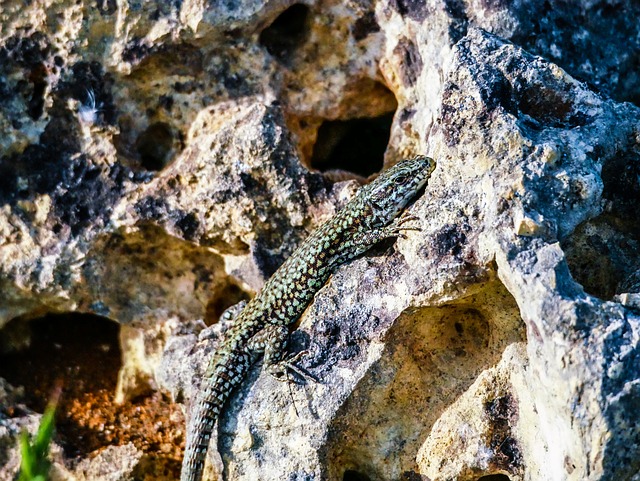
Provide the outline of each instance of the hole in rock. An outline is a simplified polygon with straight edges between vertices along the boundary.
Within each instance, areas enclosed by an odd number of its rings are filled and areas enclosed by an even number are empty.
[[[618,229],[614,219],[607,216],[600,216],[578,226],[572,235],[562,244],[571,273],[572,277],[581,284],[586,292],[603,300],[610,300],[615,295],[619,285],[640,266],[640,241],[628,235]]]
[[[56,412],[56,439],[69,457],[82,456],[109,445],[121,445],[131,442],[138,448],[152,456],[166,458],[168,469],[174,464],[177,476],[183,440],[181,435],[174,435],[183,429],[183,420],[179,408],[156,394],[117,406],[113,400],[119,370],[121,366],[121,351],[119,345],[119,325],[109,319],[91,314],[69,313],[65,314],[51,314],[29,321],[18,319],[11,321],[0,333],[0,345],[4,347],[0,359],[0,375],[13,385],[24,387],[27,407],[42,413],[57,385],[62,389]],[[160,451],[161,446],[171,448]]]
[[[249,297],[247,293],[235,284],[229,284],[222,289],[221,292],[207,303],[205,315],[205,322],[207,326],[217,323],[222,313],[228,308],[236,304],[242,300],[249,300]]]
[[[640,154],[627,152],[617,154],[604,164],[602,170],[602,178],[604,186],[603,196],[610,204],[609,210],[619,230],[640,240],[640,222],[637,215],[638,202],[640,201]]]
[[[561,128],[584,126],[589,122],[589,118],[584,114],[578,111],[569,95],[560,88],[556,88],[552,85],[548,87],[535,84],[531,84],[523,87],[518,93],[518,107],[522,113],[527,115],[540,125],[544,125]]]
[[[348,120],[325,121],[319,128],[311,160],[311,167],[322,172],[338,169],[348,171],[366,177],[381,170],[383,165],[384,155],[389,139],[394,114],[390,113],[378,117]]]
[[[27,110],[30,117],[35,120],[39,119],[42,115],[44,110],[45,96],[45,91],[47,86],[46,77],[47,72],[44,64],[40,64],[31,71],[29,78],[33,85],[33,92],[28,104]]]
[[[27,405],[40,413],[45,407],[57,383],[62,382],[63,393],[60,406],[68,404],[69,398],[103,389],[114,391],[120,364],[120,350],[118,342],[119,326],[114,322],[102,317],[88,314],[63,314],[61,315],[49,315],[29,321],[18,319],[11,321],[0,334],[5,352],[0,357],[0,375],[16,386],[24,386]],[[20,339],[14,334],[21,331]]]
[[[141,133],[135,143],[136,152],[138,153],[141,165],[147,170],[156,171],[162,170],[169,163],[181,144],[178,133],[168,124],[164,122],[158,122],[150,125],[145,131]]]
[[[602,178],[604,185],[603,196],[607,203],[604,213],[579,225],[571,235],[562,244],[571,273],[575,280],[581,284],[586,292],[604,300],[610,300],[625,283],[625,280],[640,268],[640,223],[636,214],[638,202],[640,198],[640,158],[636,155],[621,153],[603,165]]]
[[[354,470],[346,470],[343,475],[342,481],[370,481],[371,478],[365,474],[359,472]]]
[[[492,474],[490,475],[483,476],[479,478],[478,477],[478,481],[510,481],[510,479],[507,475],[501,474]]]
[[[297,46],[304,40],[305,36],[307,20],[309,12],[309,7],[302,4],[294,4],[279,15],[270,26],[261,32],[259,40],[262,45],[266,48],[268,52],[280,61],[286,63]]]

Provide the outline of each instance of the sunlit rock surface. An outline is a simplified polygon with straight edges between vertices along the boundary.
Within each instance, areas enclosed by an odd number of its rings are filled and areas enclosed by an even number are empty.
[[[640,269],[640,73],[640,9],[636,2],[583,2],[367,1],[117,2],[4,2],[0,7],[0,322],[2,353],[28,348],[30,331],[16,326],[49,313],[92,313],[118,322],[122,359],[114,401],[125,402],[158,390],[187,405],[226,324],[216,320],[226,308],[253,295],[309,232],[343,206],[365,178],[407,156],[423,152],[439,163],[425,192],[411,208],[422,228],[339,269],[303,315],[290,347],[310,350],[301,363],[319,382],[288,386],[254,370],[227,405],[209,456],[208,479],[267,480],[477,480],[493,475],[514,480],[637,480],[640,475],[640,322],[638,273]],[[97,457],[79,461],[59,450],[55,451],[55,479],[173,479],[156,459],[127,444],[106,446]],[[21,426],[36,427],[31,410],[10,408],[0,412],[0,457],[17,469],[16,441]],[[22,403],[9,386],[3,391],[8,407]]]

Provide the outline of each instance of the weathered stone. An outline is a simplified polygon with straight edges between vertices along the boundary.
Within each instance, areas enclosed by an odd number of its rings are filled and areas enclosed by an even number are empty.
[[[524,343],[514,343],[505,349],[501,361],[494,367],[483,371],[465,393],[456,400],[443,412],[435,423],[428,437],[418,453],[417,460],[420,472],[433,479],[476,479],[487,472],[508,475],[509,479],[522,479],[525,472],[524,459],[515,433],[536,428],[534,423],[527,422],[535,417],[533,407],[527,400],[513,397],[528,390],[523,382],[527,372],[528,362]],[[536,434],[523,432],[519,437]],[[545,479],[543,474],[539,479]]]
[[[135,472],[135,468],[139,465],[142,454],[131,444],[119,446],[110,446],[98,454],[95,458],[83,460],[77,468],[75,477],[71,478],[80,481],[87,481],[91,480],[100,481],[123,481],[130,478],[130,473]],[[165,477],[159,477],[158,479],[168,479]]]
[[[254,293],[303,238],[354,194],[356,179],[415,152],[432,155],[439,163],[427,190],[411,209],[421,218],[422,231],[381,247],[337,271],[303,316],[291,348],[311,350],[302,365],[321,381],[297,387],[279,383],[255,369],[219,419],[219,454],[211,450],[210,478],[224,469],[230,479],[473,479],[500,474],[514,480],[625,480],[640,477],[639,321],[636,280],[640,267],[640,228],[636,214],[640,193],[640,98],[638,5],[630,0],[563,2],[411,1],[218,2],[107,2],[4,2],[0,13],[0,324],[59,311],[92,312],[119,322],[123,359],[116,396],[121,401],[158,388],[187,403],[226,324],[214,322],[226,307]],[[57,451],[54,479],[159,478],[162,467],[132,446],[112,447],[72,468]],[[15,429],[3,431],[0,479],[16,471]],[[16,326],[0,338],[3,351],[28,345],[28,335]],[[365,118],[391,128],[386,152],[368,150],[382,136]],[[1,419],[21,426],[24,415]],[[304,167],[340,170],[319,174]]]

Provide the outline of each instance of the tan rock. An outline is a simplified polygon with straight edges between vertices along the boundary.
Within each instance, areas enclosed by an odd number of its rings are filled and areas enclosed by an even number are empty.
[[[303,315],[291,348],[311,350],[302,364],[322,382],[301,386],[282,385],[255,370],[232,398],[219,423],[217,453],[210,451],[210,478],[224,470],[229,479],[474,479],[499,474],[513,480],[632,480],[640,473],[640,426],[637,422],[639,327],[634,275],[640,269],[639,174],[638,4],[631,2],[502,2],[332,1],[142,2],[105,0],[98,2],[3,2],[0,14],[0,326],[55,312],[89,312],[120,322],[123,356],[117,393],[118,402],[157,388],[183,402],[192,398],[205,364],[228,325],[215,321],[227,307],[254,294],[301,240],[345,203],[365,177],[402,157],[425,152],[439,163],[425,194],[411,207],[423,228],[339,269]],[[56,454],[58,479],[126,479],[138,475],[158,479],[164,466],[127,445],[107,447],[98,457],[75,464]],[[16,468],[15,427],[37,424],[32,412],[0,420],[3,458]],[[0,346],[7,350],[29,346],[28,330],[0,331]]]

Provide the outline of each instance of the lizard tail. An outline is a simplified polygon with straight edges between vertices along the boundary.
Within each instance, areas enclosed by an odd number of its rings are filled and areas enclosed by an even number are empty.
[[[192,410],[190,419],[188,423],[187,440],[182,466],[180,481],[201,481],[206,456],[213,428],[220,412],[225,397],[215,384],[207,387],[196,400],[196,404]]]

